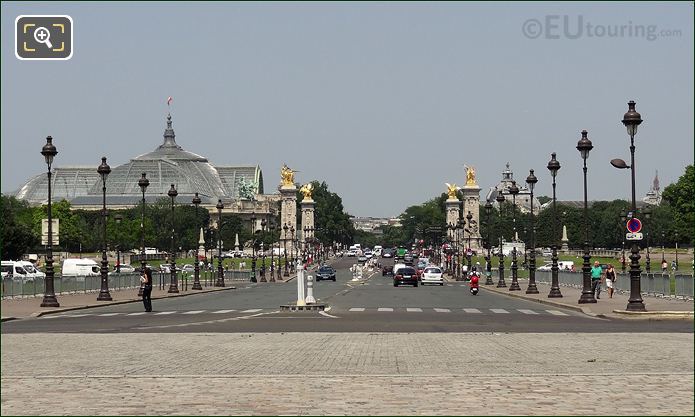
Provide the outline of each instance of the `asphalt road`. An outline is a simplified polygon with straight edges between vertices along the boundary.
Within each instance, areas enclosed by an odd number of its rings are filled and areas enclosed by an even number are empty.
[[[485,291],[474,297],[468,291],[467,284],[458,281],[443,286],[393,287],[391,277],[382,277],[378,270],[364,276],[363,282],[353,282],[349,267],[356,258],[342,258],[333,265],[338,269],[337,282],[323,281],[315,283],[314,297],[329,307],[323,312],[311,311],[293,312],[281,311],[279,306],[296,302],[296,281],[285,283],[236,283],[237,289],[153,301],[153,313],[144,313],[142,303],[136,303],[107,306],[3,323],[2,333],[25,333],[48,332],[60,333],[179,332],[435,332],[597,332],[693,332],[692,323],[687,321],[639,321],[603,319],[590,317],[578,312],[540,304]]]

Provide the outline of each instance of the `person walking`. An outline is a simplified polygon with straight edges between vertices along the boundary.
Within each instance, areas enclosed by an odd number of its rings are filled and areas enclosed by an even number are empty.
[[[668,264],[666,260],[663,260],[661,264],[662,272],[662,273],[666,273],[668,266]]]
[[[599,262],[595,261],[594,265],[591,269],[591,279],[592,287],[591,285],[592,292],[596,294],[596,299],[600,299],[601,283],[603,272]]]
[[[609,298],[613,298],[612,297],[614,291],[614,287],[616,280],[616,274],[614,268],[612,264],[609,264],[607,269],[606,272],[606,278],[605,276],[607,291],[608,289]]]
[[[142,294],[144,307],[146,312],[152,312],[151,292],[152,294],[152,272],[151,268],[147,267],[141,276],[141,281],[143,285],[143,290]]]

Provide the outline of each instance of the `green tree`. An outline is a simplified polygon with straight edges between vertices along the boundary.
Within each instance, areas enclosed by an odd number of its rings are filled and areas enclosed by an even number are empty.
[[[2,259],[18,259],[31,248],[40,243],[39,239],[39,235],[32,226],[33,218],[33,211],[26,202],[18,200],[14,197],[10,196],[2,195],[0,200],[2,216],[0,216],[0,234],[2,241]]]
[[[341,197],[328,189],[328,185],[324,182],[312,181],[313,189],[312,198],[315,202],[315,211],[314,215],[315,223],[315,237],[325,245],[331,245],[335,242],[345,242],[349,243],[354,241],[356,232],[348,214],[345,212]],[[297,192],[297,223],[301,229],[301,201],[303,197],[302,193]]]
[[[675,228],[680,231],[678,234],[680,242],[684,242],[695,243],[695,231],[693,227],[695,223],[695,167],[689,164],[685,169],[684,174],[674,183],[667,186],[664,190],[662,194],[663,201],[667,203],[672,209],[673,219]]]

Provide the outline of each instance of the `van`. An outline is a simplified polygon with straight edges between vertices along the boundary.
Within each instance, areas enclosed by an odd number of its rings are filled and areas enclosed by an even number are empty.
[[[62,267],[62,276],[96,276],[100,275],[100,268],[99,264],[95,261],[91,259],[64,259]]]
[[[558,266],[559,270],[572,270],[574,267],[574,262],[572,261],[558,261]]]
[[[27,271],[21,261],[2,261],[2,273],[3,279],[10,277],[15,281],[33,282],[37,275],[33,273]]]
[[[18,261],[24,268],[27,272],[27,273],[31,274],[35,277],[43,279],[45,278],[45,273],[40,271],[36,268],[35,264],[29,261]]]

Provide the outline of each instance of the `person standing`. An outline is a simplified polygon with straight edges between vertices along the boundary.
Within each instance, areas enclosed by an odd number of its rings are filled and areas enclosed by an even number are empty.
[[[144,271],[141,277],[141,281],[143,285],[143,290],[142,294],[144,307],[146,312],[151,312],[152,308],[151,295],[153,286],[152,285],[153,280],[152,279],[152,272],[151,268],[147,267]]]
[[[663,260],[661,264],[662,272],[662,273],[666,273],[667,272],[668,264],[666,260]]]
[[[592,292],[596,294],[596,299],[600,299],[601,284],[601,280],[603,273],[603,271],[598,261],[595,261],[594,265],[591,269],[591,279],[592,287],[591,285]]]
[[[606,285],[608,290],[609,298],[613,298],[612,297],[614,291],[614,287],[616,280],[616,274],[614,268],[612,264],[609,264],[607,269],[606,272]]]

